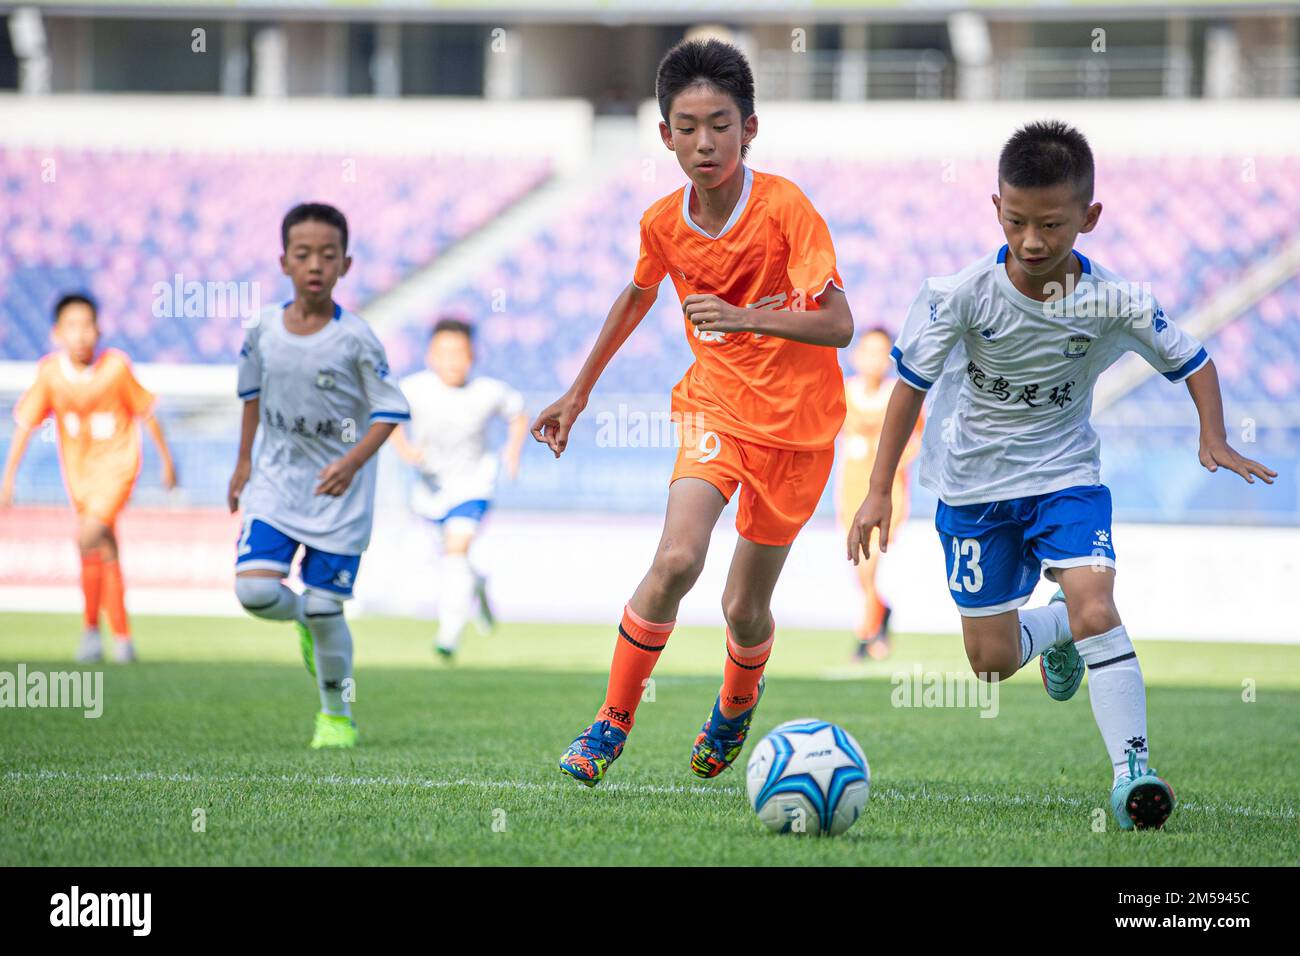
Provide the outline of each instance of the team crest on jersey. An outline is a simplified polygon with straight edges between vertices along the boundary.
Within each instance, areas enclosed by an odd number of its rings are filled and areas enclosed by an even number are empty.
[[[316,387],[325,390],[332,389],[336,386],[336,381],[332,372],[328,369],[323,369],[318,371],[315,382]]]
[[[1090,337],[1083,335],[1076,335],[1069,338],[1064,351],[1064,355],[1068,358],[1081,358],[1087,353],[1092,341]]]

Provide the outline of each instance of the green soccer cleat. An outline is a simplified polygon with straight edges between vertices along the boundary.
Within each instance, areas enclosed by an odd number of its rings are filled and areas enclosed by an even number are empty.
[[[305,623],[297,620],[296,625],[298,631],[302,658],[308,672],[312,677],[316,677],[316,672],[314,656],[314,641],[310,630]]]
[[[351,748],[356,746],[358,739],[358,732],[354,721],[349,716],[334,715],[318,712],[315,719],[315,732],[310,745],[312,749],[333,748]]]
[[[1111,809],[1121,830],[1146,829],[1157,829],[1163,826],[1172,813],[1175,806],[1175,796],[1172,787],[1157,775],[1154,769],[1149,767],[1139,775],[1136,771],[1136,755],[1129,753],[1129,773],[1116,783],[1111,794]]]
[[[1072,639],[1064,643],[1050,647],[1039,656],[1040,671],[1045,689],[1051,698],[1058,701],[1066,701],[1073,697],[1083,680],[1086,668]],[[1049,603],[1061,602],[1065,600],[1063,591],[1059,589]]]

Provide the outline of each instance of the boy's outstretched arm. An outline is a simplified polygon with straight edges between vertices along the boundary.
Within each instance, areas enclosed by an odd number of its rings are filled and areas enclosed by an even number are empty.
[[[32,429],[20,423],[16,423],[3,471],[3,477],[0,481],[0,508],[8,508],[12,503],[17,469],[29,442]]]
[[[873,529],[879,528],[879,544],[882,552],[886,551],[892,514],[892,492],[895,476],[902,454],[910,439],[925,399],[926,393],[900,382],[892,391],[881,432],[876,458],[869,481],[869,491],[851,523],[847,542],[849,559],[856,565],[861,557],[870,557],[870,544]]]
[[[165,489],[170,490],[177,486],[177,481],[174,462],[160,424],[155,416],[151,414],[145,420],[144,424],[158,450],[161,462],[162,474],[162,483]]]
[[[547,444],[558,459],[567,445],[569,432],[575,420],[585,407],[590,393],[606,366],[652,306],[657,297],[658,286],[644,289],[630,282],[614,303],[592,349],[573,383],[563,396],[539,413],[530,430],[536,441]]]
[[[1223,467],[1238,474],[1249,483],[1254,483],[1254,477],[1258,477],[1270,485],[1278,473],[1260,463],[1242,456],[1227,444],[1220,386],[1214,362],[1209,359],[1203,367],[1186,379],[1187,388],[1199,414],[1200,424],[1199,461],[1209,471],[1214,472]]]
[[[260,417],[260,399],[256,397],[245,401],[241,426],[241,435],[236,467],[229,482],[227,499],[230,513],[238,511],[240,495],[251,474],[251,452]]]
[[[314,493],[335,496],[342,495],[348,488],[354,476],[384,443],[393,431],[398,423],[390,421],[375,421],[354,448],[343,456],[328,464],[318,475],[319,483]]]
[[[845,293],[830,284],[818,298],[819,309],[810,310],[747,308],[731,305],[715,295],[693,294],[683,299],[683,307],[687,317],[699,331],[748,332],[782,338],[807,344],[844,348],[851,343],[854,332],[854,323]]]

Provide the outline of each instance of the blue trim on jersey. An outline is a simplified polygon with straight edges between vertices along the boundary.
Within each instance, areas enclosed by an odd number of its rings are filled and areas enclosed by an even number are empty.
[[[238,398],[242,400],[246,400],[252,397],[254,397],[260,394],[260,388],[256,388],[245,392],[238,393]]]
[[[1208,360],[1208,354],[1203,346],[1196,354],[1176,370],[1172,372],[1162,373],[1166,379],[1174,383],[1180,382],[1195,371]]]
[[[1087,258],[1076,250],[1073,250],[1075,256],[1078,258],[1081,265],[1083,274],[1091,274],[1091,264],[1088,258]]]
[[[400,422],[410,420],[410,414],[406,412],[394,411],[379,411],[371,413],[370,422],[381,421]]]
[[[339,304],[335,303],[334,305],[333,318],[336,321],[340,319],[343,311],[342,308]]]
[[[895,362],[900,376],[909,383],[923,390],[929,390],[934,383],[926,380],[910,369],[903,363],[901,350],[895,345],[891,351],[891,357]]]
[[[1004,244],[997,253],[997,263],[1001,264],[1005,263],[1008,252],[1008,245]]]

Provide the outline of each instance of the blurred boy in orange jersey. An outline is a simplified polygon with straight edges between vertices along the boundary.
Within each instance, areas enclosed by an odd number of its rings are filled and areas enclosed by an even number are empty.
[[[595,786],[622,751],[646,682],[674,626],[679,603],[700,575],[714,525],[730,498],[739,491],[738,540],[722,599],[727,635],[722,688],[693,746],[691,772],[710,779],[732,765],[742,749],[763,689],[762,677],[776,634],[769,601],[792,544],[819,501],[832,467],[835,439],[845,416],[843,380],[836,350],[850,343],[854,328],[827,225],[806,197],[790,180],[750,169],[742,160],[757,132],[752,71],[739,49],[716,40],[681,42],[661,61],[656,82],[662,142],[675,156],[690,182],[652,205],[641,218],[641,252],[631,281],[616,300],[583,367],[568,392],[539,415],[531,432],[559,457],[599,375],[652,306],[662,279],[669,276],[683,308],[683,327],[696,360],[672,391],[672,411],[679,419],[682,442],[671,481],[663,534],[650,569],[624,608],[604,705],[561,758],[559,770],[586,786]]]
[[[142,462],[136,418],[143,420],[161,455],[163,486],[171,490],[177,484],[173,463],[160,426],[151,411],[155,397],[136,381],[126,355],[112,348],[96,354],[99,337],[96,304],[82,295],[67,295],[55,306],[53,337],[59,349],[39,362],[35,384],[20,399],[14,411],[17,424],[0,485],[0,508],[12,504],[15,474],[33,430],[51,413],[57,422],[59,450],[65,485],[80,521],[78,534],[85,605],[85,630],[76,659],[84,662],[103,659],[98,623],[102,603],[116,640],[114,658],[119,664],[136,660],[126,612],[114,524],[131,493]]]
[[[892,339],[884,329],[877,327],[864,332],[851,355],[851,364],[857,374],[845,381],[847,413],[842,434],[844,439],[837,499],[838,517],[845,530],[866,493],[887,405],[897,380],[887,374],[892,367],[890,352]],[[857,632],[856,658],[884,659],[890,652],[888,622],[891,610],[880,598],[875,583],[879,553],[874,551],[870,558],[857,565],[858,579],[864,593],[863,616]],[[891,530],[890,543],[897,538],[897,529],[906,518],[908,506],[908,483],[906,467],[919,451],[923,422],[919,417],[916,428],[900,462],[893,488],[894,514],[898,516]]]

